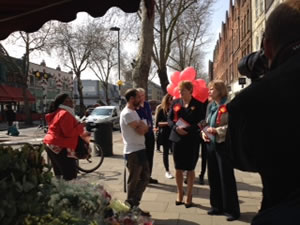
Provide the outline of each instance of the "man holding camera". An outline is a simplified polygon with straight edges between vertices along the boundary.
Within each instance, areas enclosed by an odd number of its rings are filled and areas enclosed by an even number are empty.
[[[263,186],[263,198],[260,213],[252,220],[253,225],[300,224],[300,147],[300,124],[299,113],[296,108],[300,98],[300,0],[288,0],[278,6],[271,14],[266,23],[265,35],[263,43],[265,56],[268,60],[268,72],[258,81],[253,83],[233,99],[227,106],[229,114],[229,125],[227,133],[227,142],[232,155],[235,168],[260,174]]]

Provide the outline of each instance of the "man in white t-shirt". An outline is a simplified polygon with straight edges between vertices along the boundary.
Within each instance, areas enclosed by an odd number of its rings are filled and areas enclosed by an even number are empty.
[[[140,105],[140,98],[137,89],[130,89],[126,91],[125,96],[127,103],[126,107],[122,111],[120,117],[120,125],[123,139],[124,147],[123,151],[124,155],[127,160],[127,167],[129,172],[129,176],[127,182],[127,187],[128,187],[126,203],[129,203],[131,207],[138,207],[143,194],[149,181],[150,176],[150,172],[149,165],[147,159],[145,147],[145,139],[144,134],[148,131],[148,127],[145,121],[141,120],[136,111],[135,112],[136,107]]]

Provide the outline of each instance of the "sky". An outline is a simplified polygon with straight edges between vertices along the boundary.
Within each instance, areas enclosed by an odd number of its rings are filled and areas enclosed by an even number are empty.
[[[211,22],[209,34],[211,41],[204,49],[207,53],[205,59],[205,64],[204,62],[205,69],[203,70],[207,71],[208,67],[208,60],[213,60],[213,52],[216,42],[218,39],[221,28],[222,21],[225,21],[225,17],[226,11],[229,7],[229,0],[216,0],[216,2],[213,9],[213,13],[211,18]],[[66,71],[61,64],[57,58],[46,55],[34,54],[31,58],[31,62],[38,64],[40,64],[42,61],[44,59],[48,67],[55,68],[59,65],[62,67],[62,70]],[[17,46],[5,45],[6,48],[11,56],[20,58],[24,54],[24,50]],[[97,80],[98,78],[93,75],[91,76],[92,72],[84,72],[81,79],[88,79]],[[79,21],[86,17],[86,13],[79,13],[75,22]],[[158,78],[154,80],[154,82],[159,84]],[[5,39],[3,43],[7,43]],[[225,1],[228,4],[224,4]]]
[[[219,36],[221,29],[222,22],[226,21],[225,20],[226,10],[228,10],[229,6],[229,0],[216,0],[216,2],[213,9],[212,19],[210,33],[211,38],[211,42],[208,46],[206,52],[207,50],[206,60],[205,58],[206,64],[207,65],[208,64],[208,60],[212,60],[213,58],[213,51]],[[225,4],[223,3],[226,2]]]

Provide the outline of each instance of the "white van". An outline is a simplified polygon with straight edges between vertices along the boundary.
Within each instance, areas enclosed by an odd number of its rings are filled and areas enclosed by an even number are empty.
[[[107,122],[112,122],[113,126],[113,129],[119,129],[120,127],[119,120],[120,116],[120,112],[118,106],[98,106],[100,107],[96,107],[87,118],[86,121],[87,125],[87,129],[93,128],[96,127],[97,124]]]

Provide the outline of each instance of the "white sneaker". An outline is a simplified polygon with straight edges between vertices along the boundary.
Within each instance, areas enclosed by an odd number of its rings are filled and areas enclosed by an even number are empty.
[[[170,172],[166,172],[165,175],[166,178],[170,179],[174,178]]]

